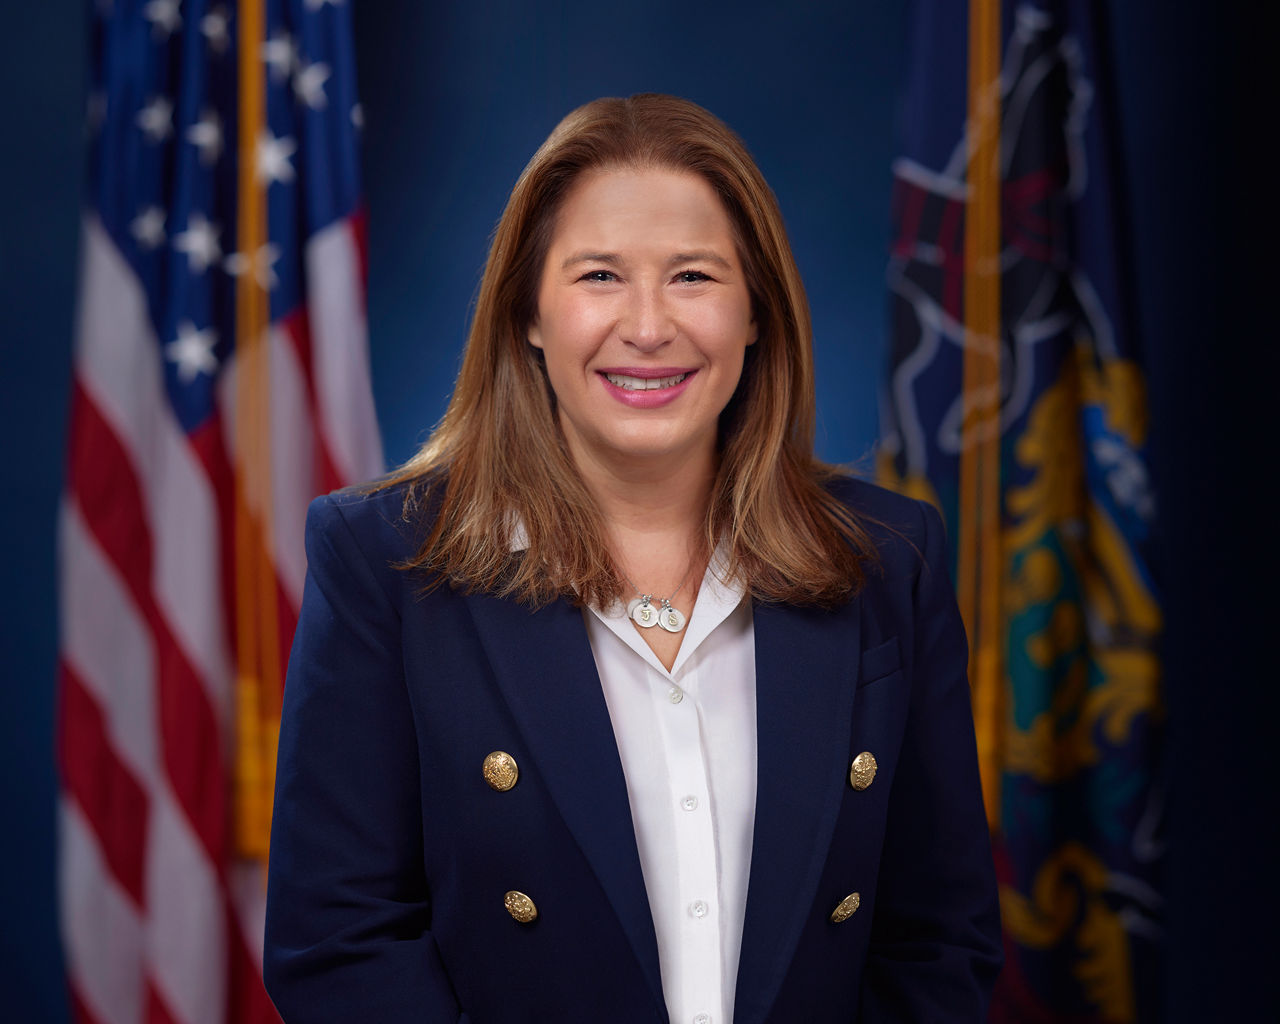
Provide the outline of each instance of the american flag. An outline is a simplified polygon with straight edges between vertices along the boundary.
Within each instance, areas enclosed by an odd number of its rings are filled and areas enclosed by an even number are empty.
[[[91,153],[71,414],[67,491],[61,508],[60,801],[61,924],[75,1020],[105,1024],[250,1024],[277,1019],[260,981],[265,859],[282,679],[306,571],[300,531],[311,496],[380,472],[382,453],[370,395],[364,303],[365,251],[357,156],[358,125],[350,9],[338,0],[99,0],[94,21],[89,122]]]

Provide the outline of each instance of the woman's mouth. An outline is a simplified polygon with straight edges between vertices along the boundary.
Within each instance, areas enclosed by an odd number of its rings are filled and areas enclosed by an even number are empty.
[[[639,410],[657,409],[678,400],[690,386],[698,371],[696,368],[687,370],[672,366],[662,367],[624,367],[598,371],[607,394],[627,407]]]
[[[623,374],[606,372],[604,375],[609,382],[615,386],[629,391],[648,390],[658,390],[672,387],[684,381],[690,374],[685,372],[659,377],[642,377]]]

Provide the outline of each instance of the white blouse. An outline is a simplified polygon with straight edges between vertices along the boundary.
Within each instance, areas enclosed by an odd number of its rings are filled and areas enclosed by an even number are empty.
[[[704,577],[672,670],[666,671],[621,607],[584,613],[590,643],[605,696],[626,781],[640,861],[656,933],[664,997],[673,1024],[729,1024],[732,1019],[752,846],[756,790],[756,689],[752,611],[741,586],[727,587],[717,577],[715,559]]]

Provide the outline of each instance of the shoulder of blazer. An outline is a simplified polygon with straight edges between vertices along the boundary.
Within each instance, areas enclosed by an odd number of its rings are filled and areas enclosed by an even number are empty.
[[[308,508],[307,531],[308,558],[323,557],[324,549],[355,550],[388,592],[398,592],[411,575],[398,567],[417,553],[430,520],[430,512],[408,505],[409,489],[407,483],[380,487],[375,483],[352,486],[314,499]]]
[[[826,485],[828,491],[854,512],[876,547],[879,564],[873,574],[894,580],[905,575],[913,577],[923,563],[931,529],[941,529],[941,520],[937,510],[927,503],[898,493],[856,477],[846,475],[832,478]]]

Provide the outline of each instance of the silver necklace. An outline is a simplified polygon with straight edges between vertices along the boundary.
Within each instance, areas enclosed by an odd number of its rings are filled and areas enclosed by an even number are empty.
[[[644,628],[650,628],[657,624],[670,633],[679,633],[686,625],[686,618],[679,610],[672,606],[671,602],[688,581],[693,569],[692,561],[684,578],[676,589],[667,597],[659,597],[660,605],[655,608],[652,603],[654,595],[642,593],[639,588],[623,573],[623,577],[638,595],[627,604],[627,615],[638,625]]]

